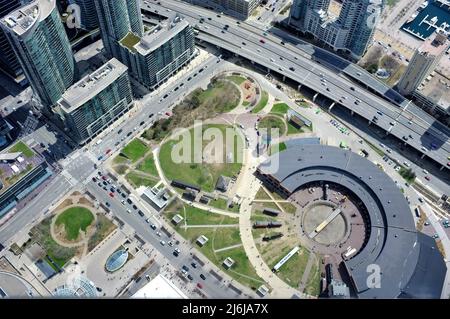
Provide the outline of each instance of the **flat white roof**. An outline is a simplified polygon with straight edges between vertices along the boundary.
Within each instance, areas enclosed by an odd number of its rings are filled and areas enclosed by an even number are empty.
[[[178,287],[176,287],[173,283],[160,274],[151,281],[133,295],[132,298],[151,299],[189,299]]]
[[[76,83],[71,86],[63,95],[59,102],[64,112],[68,113],[72,112],[94,97],[114,82],[122,75],[127,72],[128,68],[115,58],[113,58],[92,73],[86,76]]]

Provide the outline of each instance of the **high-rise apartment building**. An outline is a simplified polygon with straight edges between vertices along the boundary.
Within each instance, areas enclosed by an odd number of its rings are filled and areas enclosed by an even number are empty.
[[[418,88],[419,86],[430,73],[434,70],[440,59],[448,47],[446,36],[438,33],[434,36],[427,39],[425,41],[415,52],[409,63],[408,67],[404,73],[397,86],[400,93],[404,95],[408,95]]]
[[[95,29],[99,26],[99,22],[95,4],[95,0],[69,0],[69,3],[72,4],[78,5],[80,10],[80,20],[81,28],[89,31]]]
[[[116,59],[113,58],[94,72],[86,76],[69,88],[58,102],[57,109],[70,132],[72,137],[81,144],[83,144],[90,141],[119,117],[133,107],[132,91],[126,66]]]
[[[20,83],[25,79],[24,75],[18,59],[3,30],[0,27],[0,70],[1,70],[17,82]],[[6,15],[17,9],[22,5],[20,0],[0,0],[0,18],[2,18]]]
[[[9,40],[34,91],[39,97],[43,105],[48,108],[54,106],[68,87],[73,83],[75,75],[75,64],[72,49],[57,9],[55,0],[36,0],[10,13],[0,20],[0,24]]]
[[[130,32],[139,37],[143,37],[143,24],[141,16],[139,0],[94,0],[98,16],[101,34],[105,49],[109,55],[120,59],[120,51],[118,43],[121,40]]]
[[[120,41],[123,63],[128,66],[133,77],[149,89],[154,89],[160,85],[173,74],[190,61],[195,55],[195,37],[193,29],[186,20],[178,16],[174,17],[153,28],[142,39],[130,33]]]
[[[339,16],[334,16],[329,13],[330,0],[294,0],[290,13],[289,24],[303,33],[311,35],[316,39],[336,51],[340,50],[349,53],[353,59],[360,59],[366,51],[372,39],[375,28],[383,8],[383,4],[382,0],[343,0],[342,7]]]
[[[184,0],[187,2],[197,5],[212,8],[216,10],[220,10],[244,20],[248,18],[252,13],[254,9],[258,7],[262,0]]]

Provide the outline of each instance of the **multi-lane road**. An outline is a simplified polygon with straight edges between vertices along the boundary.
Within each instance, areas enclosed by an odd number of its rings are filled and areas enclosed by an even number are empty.
[[[155,216],[143,206],[137,197],[131,195],[132,205],[126,201],[127,196],[123,197],[116,192],[113,198],[109,195],[110,184],[107,191],[95,183],[91,181],[87,186],[88,191],[95,196],[98,201],[104,204],[107,202],[114,215],[132,227],[137,235],[152,246],[169,261],[174,268],[180,270],[185,266],[189,268],[188,272],[193,277],[192,284],[200,283],[202,287],[201,290],[208,298],[234,298],[245,297],[244,294],[240,295],[234,290],[228,287],[229,282],[221,281],[210,274],[212,266],[204,256],[202,260],[206,265],[202,266],[192,256],[195,252],[190,244],[186,242],[177,234],[169,238],[165,232],[161,231],[159,217]],[[173,255],[176,247],[181,251],[178,256]],[[140,217],[137,210],[141,210],[145,215]],[[150,227],[152,223],[157,227],[155,230]],[[206,279],[199,277],[202,273]],[[169,241],[173,243],[173,247],[169,245]],[[192,265],[193,261],[196,265],[195,269]],[[150,218],[148,224],[145,220]],[[164,240],[164,246],[160,243]],[[133,208],[134,204],[138,209]],[[124,203],[120,202],[124,199]]]
[[[156,9],[159,15],[168,16],[176,12],[186,17],[190,23],[199,30],[198,39],[205,41],[239,55],[257,63],[270,70],[295,81],[301,85],[309,88],[345,107],[398,138],[419,152],[439,163],[448,173],[449,165],[450,144],[447,130],[443,130],[441,125],[436,129],[436,120],[428,116],[417,117],[416,106],[408,102],[402,107],[393,104],[361,87],[347,77],[335,72],[308,58],[308,54],[297,47],[283,42],[277,37],[253,25],[223,15],[219,15],[203,8],[191,6],[185,3],[171,0],[166,0],[160,5],[152,1],[143,1],[142,6],[143,12],[155,13]],[[202,17],[204,22],[199,22]]]

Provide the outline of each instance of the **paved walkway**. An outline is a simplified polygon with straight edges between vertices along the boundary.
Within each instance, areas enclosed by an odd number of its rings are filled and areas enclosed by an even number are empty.
[[[442,291],[441,298],[446,299],[450,298],[450,239],[446,235],[445,231],[442,226],[437,217],[433,212],[432,208],[426,202],[421,206],[423,213],[424,211],[432,226],[436,231],[443,246],[446,257],[444,260],[446,263],[447,268],[447,272]]]
[[[181,227],[184,228],[222,228],[233,227],[237,227],[240,225],[238,224],[227,224],[223,225],[221,224],[219,225],[185,225]]]
[[[242,244],[238,244],[226,247],[219,249],[213,251],[216,252],[216,253],[228,250],[241,247],[244,244],[240,243]]]
[[[170,183],[166,178],[164,174],[160,165],[159,158],[159,148],[156,148],[153,152],[154,158],[154,162],[158,172],[158,174],[166,188],[172,191],[179,200],[191,206],[213,213],[223,215],[234,218],[238,218],[239,214],[216,208],[206,205],[198,203],[194,203],[184,199],[170,184]]]
[[[246,183],[242,183],[237,191],[237,192],[243,199],[241,204],[240,219],[240,230],[241,238],[245,252],[251,264],[259,277],[263,279],[271,288],[271,298],[290,298],[295,294],[302,296],[300,292],[293,288],[276,276],[262,259],[256,246],[253,237],[252,230],[252,226],[250,218],[253,199],[258,191],[261,183],[253,174],[253,166],[258,165],[258,159],[253,158],[250,151],[247,150],[245,155],[246,157],[245,164],[241,171],[242,180],[246,181]]]

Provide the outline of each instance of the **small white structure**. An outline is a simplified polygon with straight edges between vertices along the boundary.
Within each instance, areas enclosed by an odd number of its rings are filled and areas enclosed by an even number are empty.
[[[173,283],[160,274],[157,276],[133,295],[132,298],[151,299],[188,299],[188,297]]]
[[[202,235],[198,237],[196,241],[200,246],[204,246],[209,240],[206,236]]]
[[[11,165],[11,168],[15,174],[19,173],[20,172],[19,168],[15,165]]]
[[[223,261],[223,264],[226,269],[230,269],[235,263],[235,262],[232,258],[228,257]]]
[[[177,214],[172,218],[172,222],[176,225],[177,225],[182,221],[183,221],[184,218],[179,214]]]

